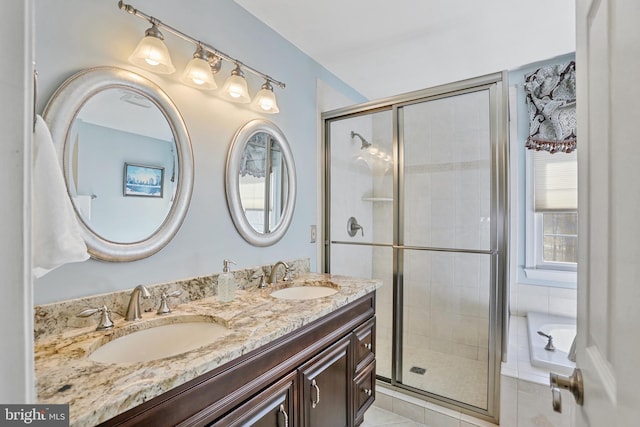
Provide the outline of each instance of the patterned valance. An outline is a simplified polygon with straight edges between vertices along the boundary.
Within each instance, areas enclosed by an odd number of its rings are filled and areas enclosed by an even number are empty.
[[[269,134],[262,132],[253,135],[246,144],[241,161],[240,174],[242,176],[250,175],[259,178],[265,177],[266,159],[266,149],[269,137]]]
[[[575,61],[568,63],[541,68],[526,76],[524,87],[526,95],[526,102],[530,120],[529,136],[526,143],[526,148],[547,151],[551,153],[562,152],[569,153],[576,149],[576,98]]]

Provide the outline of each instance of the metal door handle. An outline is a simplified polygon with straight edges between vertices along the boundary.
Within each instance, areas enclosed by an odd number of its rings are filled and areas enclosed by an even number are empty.
[[[582,406],[584,402],[584,391],[583,378],[579,368],[575,368],[571,376],[565,376],[554,373],[550,373],[550,383],[552,391],[552,404],[554,411],[561,413],[562,409],[560,389],[565,389],[570,391],[574,397],[577,404]]]
[[[315,388],[316,390],[316,398],[312,400],[312,408],[316,408],[320,401],[320,391],[315,379],[313,380],[312,381],[311,386]]]
[[[362,345],[365,349],[370,350],[372,350],[372,344],[370,343],[363,343]]]
[[[288,415],[286,412],[283,404],[281,404],[279,408],[279,412],[283,414],[284,422],[284,427],[288,427]]]

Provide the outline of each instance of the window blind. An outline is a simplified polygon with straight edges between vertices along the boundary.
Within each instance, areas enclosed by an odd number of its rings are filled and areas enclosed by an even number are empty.
[[[556,211],[577,211],[577,152],[552,154],[547,151],[542,150],[540,151],[530,151],[533,155],[534,173],[535,212]]]

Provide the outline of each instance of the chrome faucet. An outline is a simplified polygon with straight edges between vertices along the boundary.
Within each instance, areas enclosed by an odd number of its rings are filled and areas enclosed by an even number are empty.
[[[271,284],[277,282],[277,271],[279,266],[282,265],[284,268],[284,274],[282,280],[284,281],[288,281],[292,280],[289,274],[292,269],[288,264],[283,261],[279,261],[272,267],[271,272],[269,278],[269,284]]]
[[[142,285],[137,285],[131,294],[125,318],[125,320],[130,321],[137,320],[141,319],[140,312],[140,296],[146,299],[150,297],[150,293],[146,287]]]
[[[575,336],[573,341],[568,354],[568,359],[573,362],[576,362],[576,342],[577,336]]]

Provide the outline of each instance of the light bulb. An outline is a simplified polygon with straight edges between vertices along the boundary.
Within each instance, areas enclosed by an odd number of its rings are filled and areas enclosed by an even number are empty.
[[[259,112],[271,114],[279,113],[279,109],[277,105],[275,96],[272,86],[268,80],[265,84],[263,84],[261,89],[256,95],[252,103],[251,108]]]
[[[185,84],[203,90],[210,90],[215,89],[217,85],[214,79],[212,70],[209,60],[210,54],[202,49],[201,47],[198,47],[192,59],[188,63],[182,76],[182,80]]]
[[[264,110],[266,111],[271,110],[274,104],[272,100],[268,98],[264,98],[260,100],[260,107]]]
[[[164,38],[162,34],[157,28],[155,24],[151,24],[153,26],[145,31],[145,36],[138,44],[136,48],[129,58],[130,62],[142,68],[161,74],[170,74],[174,72],[175,68],[172,63],[169,52],[163,41]]]
[[[246,81],[243,76],[243,73],[239,65],[236,64],[236,68],[232,72],[225,82],[220,95],[222,97],[233,102],[242,103],[249,103],[251,100],[248,94],[248,90]]]

